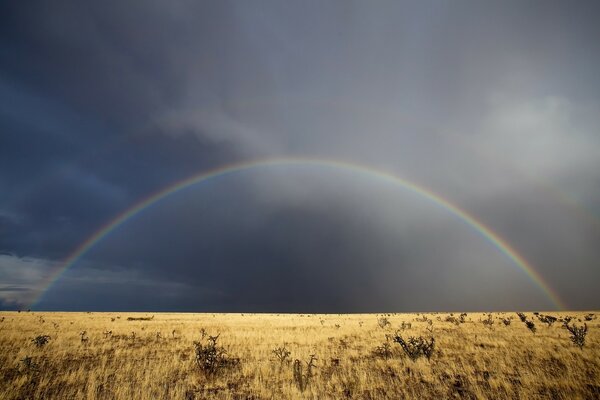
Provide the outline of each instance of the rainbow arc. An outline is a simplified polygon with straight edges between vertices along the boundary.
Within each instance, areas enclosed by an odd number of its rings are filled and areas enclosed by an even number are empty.
[[[295,166],[305,165],[337,170],[349,171],[396,185],[418,195],[455,216],[473,229],[512,261],[514,265],[524,272],[558,310],[563,310],[567,308],[559,296],[528,261],[513,248],[510,244],[482,222],[458,206],[430,190],[415,183],[397,176],[391,173],[360,164],[334,160],[294,157],[265,159],[228,165],[202,172],[168,186],[145,198],[116,216],[105,224],[76,248],[40,286],[38,297],[31,303],[31,309],[41,301],[45,293],[71,268],[91,249],[116,229],[138,214],[171,195],[186,188],[228,175],[260,167]]]

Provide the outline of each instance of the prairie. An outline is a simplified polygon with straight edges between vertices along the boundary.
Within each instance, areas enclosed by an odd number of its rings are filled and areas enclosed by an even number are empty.
[[[298,398],[315,399],[455,398],[478,399],[600,399],[600,326],[594,312],[553,312],[537,314],[527,312],[523,317],[533,325],[528,327],[515,312],[492,313],[347,314],[251,314],[0,312],[0,396],[4,399],[276,399]],[[575,344],[564,322],[567,316],[573,317],[567,325],[587,328],[582,348]],[[409,337],[423,338],[423,350],[433,343],[430,354],[409,351],[421,349],[417,341],[410,342]]]

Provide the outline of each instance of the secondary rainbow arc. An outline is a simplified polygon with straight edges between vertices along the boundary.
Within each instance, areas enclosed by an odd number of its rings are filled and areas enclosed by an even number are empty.
[[[38,304],[48,290],[86,253],[114,230],[134,216],[161,200],[178,191],[193,185],[226,175],[258,167],[306,165],[327,168],[347,170],[368,175],[399,186],[421,196],[451,213],[479,233],[522,270],[543,293],[558,310],[565,310],[566,306],[559,296],[527,260],[522,256],[506,241],[491,229],[464,210],[430,190],[413,182],[399,177],[391,173],[360,164],[342,161],[325,159],[290,157],[284,158],[271,158],[231,164],[199,173],[171,185],[154,193],[127,209],[105,224],[72,252],[48,278],[43,281],[38,292],[40,293],[31,304],[31,308]]]

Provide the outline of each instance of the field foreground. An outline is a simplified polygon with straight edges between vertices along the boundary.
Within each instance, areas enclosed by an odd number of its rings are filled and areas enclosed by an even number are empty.
[[[350,314],[307,314],[301,315],[265,314],[81,313],[1,312],[0,317],[0,397],[8,399],[73,399],[284,399],[288,398],[333,399],[347,398],[366,399],[400,398],[589,399],[600,398],[600,324],[594,312],[526,313],[521,317],[514,313]],[[588,326],[581,349],[571,339],[573,334],[564,326],[567,317],[569,328]]]

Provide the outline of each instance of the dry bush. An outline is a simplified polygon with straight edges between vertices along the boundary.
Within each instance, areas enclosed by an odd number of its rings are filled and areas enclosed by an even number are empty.
[[[391,324],[387,318],[383,317],[380,317],[377,322],[379,327],[383,329],[391,326]]]
[[[522,322],[523,322],[530,331],[535,334],[537,329],[536,328],[535,323],[532,321],[528,320],[525,314],[520,312],[517,312],[517,314]],[[539,313],[534,313],[534,315],[538,315],[539,317]]]
[[[285,344],[282,346],[278,347],[273,350],[273,353],[276,357],[282,364],[290,361],[289,357],[292,353],[286,348]]]
[[[585,336],[586,338],[588,328],[586,322],[582,327],[578,327],[574,324],[571,326],[565,323],[564,326],[571,334],[570,339],[573,343],[581,349],[585,344]]]
[[[557,318],[553,316],[540,314],[540,315],[537,316],[539,321],[548,325],[548,327],[551,327],[553,323],[557,321]]]
[[[239,359],[229,357],[226,350],[222,347],[217,345],[217,342],[220,335],[208,336],[206,343],[202,343],[202,341],[194,341],[195,353],[195,361],[198,368],[206,375],[213,375],[238,365],[239,363]]]
[[[129,317],[128,316],[127,321],[150,321],[154,319],[154,315],[150,317]]]
[[[591,320],[595,319],[595,314],[591,313],[589,314],[588,314],[584,316],[584,320],[590,322],[588,321],[593,321]]]
[[[490,313],[488,313],[486,318],[481,321],[483,324],[485,326],[491,329],[494,323],[492,314]]]
[[[415,321],[420,322],[426,322],[431,321],[424,315],[420,318],[417,316],[415,319]],[[419,315],[418,313],[417,315]]]
[[[403,330],[410,329],[412,328],[412,324],[410,322],[402,321],[401,326],[400,324],[400,329]]]
[[[372,352],[373,355],[380,358],[387,359],[391,358],[393,353],[392,354],[392,349],[390,344],[388,340],[380,346],[375,347],[375,348]]]
[[[533,321],[526,320],[525,323],[526,327],[533,333],[535,334],[536,330],[536,327]]]
[[[558,319],[564,324],[569,324],[573,318],[572,316],[563,316],[565,317]]]
[[[34,361],[32,357],[28,356],[27,356],[20,360],[28,371],[33,370],[37,370],[38,368],[37,364]]]
[[[312,369],[316,367],[315,362],[317,359],[315,354],[311,354],[309,359],[306,363],[307,366],[305,371],[303,371],[302,363],[299,359],[295,359],[293,365],[293,375],[294,381],[296,385],[301,392],[304,392],[307,387],[308,386],[313,375]]]
[[[49,341],[51,337],[48,335],[39,335],[33,339],[32,338],[32,342],[36,345],[36,347],[40,348],[46,345]]]
[[[399,344],[402,348],[406,355],[413,361],[417,359],[422,356],[426,357],[429,360],[434,351],[435,343],[435,339],[432,337],[426,339],[422,336],[415,337],[411,336],[406,340],[403,339],[401,335],[397,332],[393,339],[393,341]]]
[[[460,317],[455,317],[452,313],[444,319],[445,322],[449,322],[454,324],[458,326],[459,325],[465,322],[466,316],[467,318],[467,313],[462,313],[458,316]],[[440,319],[442,318],[437,318]]]

